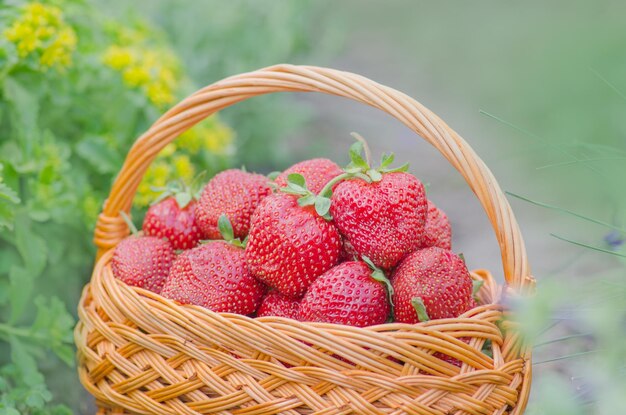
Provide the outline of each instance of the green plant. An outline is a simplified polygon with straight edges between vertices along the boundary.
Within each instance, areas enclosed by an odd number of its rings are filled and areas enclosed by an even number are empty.
[[[46,382],[44,377],[56,372],[55,376],[76,383],[76,376],[65,368],[73,365],[74,353],[72,342],[73,312],[81,287],[89,277],[94,253],[90,240],[94,223],[112,180],[133,140],[169,105],[181,94],[186,78],[175,55],[162,34],[140,19],[112,20],[88,2],[77,0],[37,2],[14,0],[0,8],[0,200],[0,414],[68,413],[70,409],[58,403],[76,401],[80,390]],[[148,174],[150,184],[163,185],[172,178],[193,176],[194,164],[214,171],[228,165],[232,152],[232,132],[216,118],[211,118],[187,134],[162,154]],[[149,185],[141,184],[137,204],[144,207],[153,196]]]
[[[550,275],[538,276],[537,295],[516,304],[525,334],[534,347],[535,391],[528,410],[529,415],[555,414],[560,415],[607,415],[626,412],[626,398],[623,393],[626,388],[626,279],[626,239],[625,216],[626,195],[623,191],[623,179],[626,175],[626,165],[621,162],[626,154],[626,147],[622,144],[599,144],[594,137],[562,142],[547,141],[545,152],[558,161],[538,166],[537,169],[553,181],[572,181],[574,175],[584,177],[584,181],[570,184],[581,189],[575,194],[579,203],[572,203],[575,207],[563,207],[511,192],[506,192],[513,198],[549,211],[553,219],[562,218],[567,221],[568,235],[551,227],[545,235],[556,238],[573,251],[575,256]],[[544,142],[539,136],[490,114],[485,114],[535,140]],[[592,189],[598,189],[606,196],[600,200],[604,207],[588,198]],[[589,270],[584,278],[572,276],[573,266]],[[600,75],[595,74],[622,97],[622,93]],[[583,213],[591,207],[598,217]],[[604,137],[604,142],[613,139]]]

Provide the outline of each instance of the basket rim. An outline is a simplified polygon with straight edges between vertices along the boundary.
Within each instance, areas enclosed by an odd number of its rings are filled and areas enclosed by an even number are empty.
[[[482,205],[494,229],[500,247],[504,276],[509,285],[519,292],[532,292],[535,282],[531,275],[524,241],[510,205],[492,173],[467,142],[434,113],[415,100],[401,92],[352,73],[323,67],[280,64],[258,70],[229,77],[205,87],[192,94],[173,107],[162,116],[133,144],[104,204],[96,225],[94,241],[98,249],[98,257],[112,248],[129,233],[128,227],[119,212],[129,213],[136,190],[148,167],[161,150],[183,132],[210,115],[229,106],[255,96],[277,92],[316,92],[348,98],[382,110],[406,125],[436,148],[461,174]]]

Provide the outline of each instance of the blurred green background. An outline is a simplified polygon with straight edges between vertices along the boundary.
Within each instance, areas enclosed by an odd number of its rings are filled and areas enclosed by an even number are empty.
[[[405,92],[429,107],[472,144],[510,196],[524,235],[537,284],[537,296],[518,305],[528,335],[535,343],[535,381],[528,414],[626,414],[626,249],[623,242],[626,234],[626,63],[623,1],[482,2],[370,1],[185,1],[163,0],[144,2],[65,0],[43,1],[3,0],[0,9],[0,414],[90,414],[94,405],[76,380],[71,330],[80,291],[89,278],[94,251],[90,241],[96,215],[132,141],[169,106],[197,88],[232,74],[282,62],[322,65],[356,72]],[[309,94],[286,94],[256,98],[226,110],[188,132],[159,156],[140,189],[134,214],[137,222],[152,195],[150,187],[176,177],[188,178],[204,168],[210,173],[241,164],[260,172],[280,170],[305,157],[326,156],[344,164],[352,130],[368,138],[374,152],[393,151],[429,186],[429,196],[448,213],[454,228],[454,251],[463,252],[471,268],[486,267],[500,275],[498,247],[482,210],[460,176],[434,150],[391,117],[345,100]]]

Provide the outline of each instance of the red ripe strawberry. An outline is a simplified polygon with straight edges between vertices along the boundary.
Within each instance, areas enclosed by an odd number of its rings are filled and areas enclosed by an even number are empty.
[[[259,205],[252,218],[246,252],[246,259],[251,272],[263,282],[289,297],[301,297],[314,280],[337,263],[339,257],[341,241],[339,234],[335,226],[318,215],[313,206],[299,206],[296,196],[279,193],[265,198]]]
[[[261,200],[272,192],[268,179],[263,175],[245,172],[241,170],[233,169],[221,172],[211,179],[205,187],[196,208],[197,223],[209,239],[220,239],[220,233],[218,227],[218,220],[221,214],[226,214],[234,229],[235,237],[243,239],[248,233],[250,225],[250,219]]]
[[[298,320],[299,309],[300,305],[300,299],[287,297],[281,294],[277,290],[272,290],[264,297],[257,312],[257,317],[272,316],[283,317]]]
[[[264,285],[253,277],[249,272],[245,262],[244,250],[225,241],[214,241],[183,252],[176,259],[161,294],[165,297],[182,303],[202,306],[216,312],[247,314],[253,313],[258,308],[265,290]]]
[[[160,238],[149,236],[131,236],[121,241],[114,249],[111,264],[112,271],[115,276],[129,285],[146,289],[160,294],[171,267],[175,256],[174,250],[168,241]]]
[[[451,249],[452,236],[451,231],[451,226],[445,213],[439,209],[428,199],[428,211],[427,215],[425,235],[421,245],[422,248],[434,246],[449,250]]]
[[[336,185],[331,200],[330,212],[336,225],[342,234],[359,254],[369,257],[376,266],[386,269],[392,268],[407,254],[417,249],[420,245],[424,236],[427,208],[427,204],[424,187],[418,179],[408,173],[400,172],[384,173],[380,180],[369,183],[359,178],[349,179]]]
[[[305,179],[308,189],[315,194],[319,193],[328,182],[335,177],[340,175],[343,171],[338,165],[329,159],[321,158],[306,160],[295,164],[284,171],[275,179],[275,183],[280,187],[287,186],[289,174],[301,174]]]
[[[194,248],[204,236],[196,222],[195,213],[196,201],[190,200],[184,205],[178,202],[175,197],[169,197],[149,207],[145,216],[142,228],[146,235],[155,236],[160,238],[164,237],[168,239],[174,248],[180,250]]]
[[[472,299],[472,280],[462,259],[450,251],[435,247],[431,247],[416,251],[407,256],[397,267],[394,271],[391,281],[394,290],[393,299],[396,321],[404,323],[415,323],[430,319],[453,318],[458,316],[468,310]],[[418,314],[421,308],[420,317]]]
[[[364,262],[354,261],[348,261],[333,267],[313,282],[306,293],[300,304],[300,320],[304,321],[340,324],[362,327],[385,323],[390,313],[390,305],[386,289],[383,283],[376,280],[372,277],[372,271]]]

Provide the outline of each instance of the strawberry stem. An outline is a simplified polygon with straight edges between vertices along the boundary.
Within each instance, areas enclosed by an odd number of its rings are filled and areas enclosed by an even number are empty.
[[[134,223],[132,221],[128,214],[124,211],[120,211],[120,215],[123,219],[129,228],[132,234],[136,236],[138,234],[138,230]]]
[[[372,278],[377,281],[383,283],[387,294],[390,305],[390,312],[391,318],[393,321],[394,311],[394,305],[393,300],[394,290],[392,285],[390,281],[385,274],[383,270],[375,266],[369,257],[362,255],[361,258],[368,266],[372,272],[371,275]]]
[[[371,184],[372,180],[368,175],[358,172],[345,172],[335,177],[328,182],[322,189],[319,193],[319,196],[330,198],[332,195],[332,188],[338,183],[344,180],[357,177]]]
[[[413,297],[411,301],[411,303],[413,306],[417,314],[418,318],[420,322],[425,322],[430,320],[430,319],[427,313],[425,305],[421,297]]]

